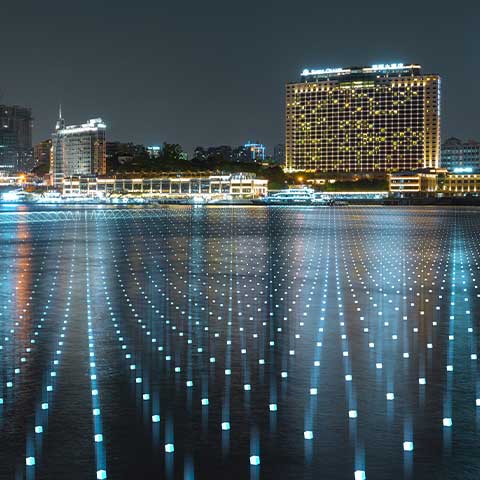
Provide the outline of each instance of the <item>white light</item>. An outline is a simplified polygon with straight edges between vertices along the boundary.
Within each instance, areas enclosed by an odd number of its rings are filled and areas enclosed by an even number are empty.
[[[366,476],[365,471],[361,470],[358,470],[354,472],[354,479],[357,480],[366,480]]]
[[[304,438],[305,440],[309,440],[313,439],[313,432],[311,431],[304,431]]]
[[[452,419],[450,418],[443,418],[443,426],[446,427],[451,427],[452,425]]]
[[[16,192],[12,191],[10,192],[6,192],[2,194],[3,201],[10,202],[14,202],[18,201],[19,196],[18,195]]]
[[[336,68],[314,69],[308,70],[310,69],[304,69],[301,74],[303,76],[315,75],[334,74],[343,72],[347,72],[350,70],[344,70],[346,69],[336,67]]]
[[[404,451],[412,451],[414,450],[414,446],[413,442],[409,441],[405,441],[404,443],[403,441],[403,447]]]
[[[372,70],[376,71],[381,70],[392,70],[408,68],[409,67],[405,67],[403,63],[394,63],[390,64],[378,64],[372,65],[370,69],[366,69],[368,70]]]
[[[250,464],[254,466],[258,466],[260,463],[260,458],[259,456],[253,455],[254,456],[250,456]]]

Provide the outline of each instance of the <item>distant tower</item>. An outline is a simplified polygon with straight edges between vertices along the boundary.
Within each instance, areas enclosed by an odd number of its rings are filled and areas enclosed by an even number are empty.
[[[61,130],[65,127],[65,121],[62,116],[62,106],[60,103],[59,108],[59,114],[55,129],[56,131]]]

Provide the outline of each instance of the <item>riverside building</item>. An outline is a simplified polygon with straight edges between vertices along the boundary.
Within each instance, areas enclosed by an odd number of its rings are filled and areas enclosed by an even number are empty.
[[[50,168],[51,180],[53,185],[58,187],[62,185],[63,178],[75,175],[102,175],[106,174],[106,145],[105,138],[106,126],[101,118],[91,119],[86,124],[78,125],[66,126],[60,110],[59,118],[57,122],[55,131],[52,135],[52,151]]]
[[[438,167],[440,155],[440,76],[431,74],[422,74],[420,65],[395,63],[375,65],[368,67],[331,68],[303,71],[300,81],[286,84],[286,157],[285,166],[288,171],[357,172],[387,172]]]
[[[206,199],[219,198],[254,198],[268,195],[268,180],[258,179],[252,174],[239,173],[228,175],[218,175],[206,177],[177,177],[139,178],[123,178],[119,177],[101,178],[90,176],[73,176],[62,179],[63,195],[72,196],[102,197],[109,196],[127,196],[131,195],[139,197],[164,198],[202,198]]]

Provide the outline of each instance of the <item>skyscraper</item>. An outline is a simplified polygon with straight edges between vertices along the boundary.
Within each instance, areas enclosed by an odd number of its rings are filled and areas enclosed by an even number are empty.
[[[30,108],[15,106],[0,105],[0,171],[8,173],[16,171],[25,171],[33,167],[32,136],[32,126],[33,122]]]
[[[101,118],[90,119],[86,124],[78,125],[66,126],[60,110],[59,117],[57,122],[55,131],[52,135],[52,153],[50,171],[53,185],[57,186],[61,185],[63,178],[74,175],[104,175],[106,172],[106,143],[105,138],[106,126]]]
[[[398,171],[426,167],[438,167],[440,155],[440,76],[431,74],[422,74],[420,65],[406,65],[396,63],[375,65],[368,67],[330,68],[318,70],[303,70],[300,81],[286,85],[286,169],[290,171],[298,170],[352,172],[371,172]]]

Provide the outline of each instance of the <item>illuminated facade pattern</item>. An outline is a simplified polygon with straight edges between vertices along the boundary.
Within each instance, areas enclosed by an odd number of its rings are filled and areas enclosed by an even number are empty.
[[[102,196],[109,195],[127,195],[132,194],[144,196],[175,198],[180,197],[184,198],[199,196],[207,198],[211,197],[228,196],[246,198],[265,196],[268,192],[268,180],[257,179],[250,175],[237,174],[233,175],[222,175],[206,177],[140,178],[135,179],[117,178],[73,177],[63,179],[63,194],[68,195]]]
[[[436,192],[438,187],[438,177],[436,173],[418,172],[405,172],[399,174],[389,175],[389,191],[392,193],[419,193]]]
[[[480,194],[480,174],[453,174],[451,175],[447,175],[442,190],[447,193],[455,195],[456,194]]]
[[[422,75],[419,65],[386,64],[360,68],[313,70],[303,70],[301,82],[286,84],[286,170],[359,172],[366,171],[399,171],[420,168],[434,168],[438,166],[440,153],[440,79],[438,75]]]
[[[60,186],[64,177],[75,175],[87,175],[91,174],[100,175],[106,174],[106,147],[105,136],[106,126],[101,118],[91,119],[85,124],[76,126],[66,126],[61,114],[56,126],[56,131],[52,135],[52,151],[50,171],[53,185]]]

